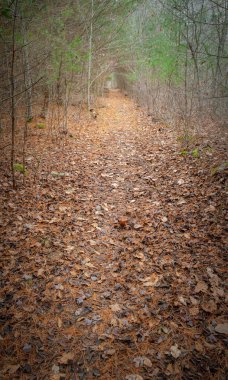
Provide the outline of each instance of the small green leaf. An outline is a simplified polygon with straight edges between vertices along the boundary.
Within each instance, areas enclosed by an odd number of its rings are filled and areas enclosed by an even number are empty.
[[[13,165],[14,171],[19,172],[23,174],[26,174],[26,170],[23,164],[17,163],[16,163]]]
[[[200,149],[196,148],[194,150],[193,149],[191,153],[192,157],[197,158],[199,158],[200,154],[199,155],[199,150]]]
[[[45,128],[45,124],[43,123],[38,123],[36,126],[36,128],[40,129],[44,129]]]

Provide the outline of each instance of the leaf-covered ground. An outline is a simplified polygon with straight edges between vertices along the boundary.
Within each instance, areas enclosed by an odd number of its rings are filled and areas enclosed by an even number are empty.
[[[48,146],[39,160],[39,169],[34,182],[27,179],[27,187],[20,186],[17,191],[11,191],[7,175],[1,178],[1,277],[0,316],[2,327],[0,335],[1,379],[73,379],[129,380],[198,379],[225,379],[225,346],[228,330],[225,318],[225,295],[224,288],[225,266],[225,173],[223,169],[211,175],[211,168],[225,160],[223,150],[217,143],[201,142],[197,154],[181,154],[177,136],[173,128],[152,121],[132,101],[114,91],[109,98],[104,99],[96,120],[71,122],[72,136],[65,139],[64,146]],[[37,161],[36,153],[42,145],[43,131],[37,131],[27,164],[29,172]]]

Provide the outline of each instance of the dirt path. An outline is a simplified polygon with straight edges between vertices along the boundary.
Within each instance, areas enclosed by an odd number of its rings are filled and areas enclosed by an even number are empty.
[[[179,155],[176,136],[170,127],[151,123],[132,101],[115,91],[104,102],[96,120],[69,141],[65,150],[56,148],[49,152],[44,161],[38,185],[12,192],[8,190],[3,193],[3,210],[1,221],[3,263],[2,267],[1,318],[3,326],[1,337],[1,354],[3,361],[2,379],[100,379],[104,380],[177,379],[225,379],[224,364],[224,342],[228,327],[224,323],[225,304],[223,284],[224,270],[225,217],[223,200],[225,192],[222,180],[207,175],[212,161],[210,154],[200,160]]]

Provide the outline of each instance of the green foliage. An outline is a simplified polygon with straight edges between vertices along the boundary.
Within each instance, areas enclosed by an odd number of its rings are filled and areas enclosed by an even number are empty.
[[[224,162],[222,163],[218,166],[212,168],[211,170],[211,174],[214,175],[218,173],[228,173],[228,162]]]
[[[196,148],[192,150],[191,153],[192,157],[197,158],[199,158],[200,154],[199,155],[199,150],[200,149]]]
[[[40,129],[44,129],[45,128],[45,124],[43,123],[37,123],[36,128]]]
[[[189,155],[190,155],[195,158],[199,158],[200,156],[199,149],[197,148],[193,149],[192,151],[182,150],[180,153],[180,155],[184,156]]]
[[[27,172],[26,169],[23,164],[19,163],[15,163],[13,166],[14,171],[17,172],[24,174],[28,173]]]
[[[1,16],[2,16],[8,19],[12,18],[11,9],[8,7],[4,7],[0,10]]]
[[[182,81],[181,68],[181,57],[179,51],[184,49],[181,47],[176,47],[174,41],[168,36],[166,32],[162,29],[159,33],[152,38],[149,44],[150,55],[149,58],[149,63],[150,67],[154,69],[153,72],[153,77],[158,78],[162,81],[170,80],[174,83],[178,84]]]

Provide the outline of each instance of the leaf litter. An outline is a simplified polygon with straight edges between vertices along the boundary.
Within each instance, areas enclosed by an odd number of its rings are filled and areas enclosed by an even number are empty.
[[[82,116],[80,129],[69,119],[72,132],[78,139],[65,139],[62,146],[49,145],[40,159],[41,167],[35,184],[27,178],[27,188],[21,186],[16,192],[11,190],[8,175],[3,170],[0,223],[2,240],[1,251],[1,281],[0,300],[1,314],[0,353],[2,366],[0,371],[1,379],[82,379],[121,380],[225,378],[225,344],[227,337],[227,327],[224,289],[226,226],[224,179],[222,172],[211,177],[210,168],[225,159],[215,135],[213,155],[198,159],[179,155],[176,132],[172,127],[150,123],[144,111],[136,107],[136,103],[114,91],[109,98],[100,100],[106,105],[99,111],[99,118],[95,121]],[[38,145],[36,140],[28,153],[34,155]],[[33,161],[29,159],[28,166],[31,173]]]

